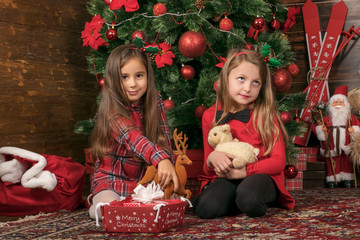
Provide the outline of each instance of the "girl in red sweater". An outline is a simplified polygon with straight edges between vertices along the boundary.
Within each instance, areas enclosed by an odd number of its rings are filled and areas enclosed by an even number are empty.
[[[92,205],[89,210],[90,217],[95,219],[95,205],[100,202],[108,203],[113,201],[131,195],[136,185],[144,175],[147,164],[157,167],[160,187],[165,188],[172,180],[176,191],[179,184],[172,160],[170,137],[162,100],[160,94],[156,91],[152,67],[148,54],[136,48],[132,45],[124,45],[116,48],[110,54],[106,64],[106,74],[102,92],[102,96],[96,119],[96,124],[90,138],[91,144],[89,155],[96,160],[94,173],[91,177],[91,193],[88,199]],[[98,215],[102,215],[99,210]]]
[[[201,218],[216,218],[228,215],[233,215],[242,212],[251,217],[257,217],[265,215],[269,205],[279,205],[289,209],[294,207],[295,201],[285,188],[284,171],[286,159],[285,146],[288,140],[288,136],[279,116],[276,106],[269,68],[260,54],[252,51],[232,49],[229,53],[218,79],[217,96],[216,103],[203,113],[202,121],[204,152],[204,171],[206,175],[202,184],[202,190],[199,196],[194,199],[194,213]],[[253,146],[260,149],[257,162],[249,164],[245,167],[240,169],[233,168],[231,160],[234,156],[216,151],[208,144],[208,134],[211,128],[225,123],[230,125],[232,136]]]

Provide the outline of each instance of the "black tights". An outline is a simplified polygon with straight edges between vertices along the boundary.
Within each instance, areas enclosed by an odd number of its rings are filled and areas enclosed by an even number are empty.
[[[196,215],[201,218],[209,219],[221,217],[227,215],[235,215],[241,212],[245,213],[248,217],[259,217],[265,215],[268,208],[268,205],[276,200],[278,193],[277,188],[272,178],[267,175],[261,174],[255,174],[240,180],[230,180],[223,178],[217,178],[214,182],[207,184],[199,196],[195,197],[193,202],[194,208],[193,210]]]

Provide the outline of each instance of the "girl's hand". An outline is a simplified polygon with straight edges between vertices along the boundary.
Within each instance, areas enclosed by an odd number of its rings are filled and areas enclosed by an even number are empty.
[[[168,159],[164,159],[159,162],[157,167],[158,173],[158,180],[161,188],[164,189],[168,186],[171,181],[173,181],[174,187],[174,191],[177,192],[179,187],[179,181],[176,173],[175,168],[171,161]]]
[[[245,178],[247,176],[246,167],[242,167],[244,168],[236,169],[232,168],[230,171],[226,173],[218,172],[215,171],[216,175],[217,174],[219,178],[220,177],[226,178],[230,180],[241,179]]]
[[[213,167],[215,172],[224,173],[224,174],[230,171],[233,166],[232,163],[232,159],[235,158],[233,155],[217,151],[214,151],[210,153],[207,159],[207,164],[209,167]]]

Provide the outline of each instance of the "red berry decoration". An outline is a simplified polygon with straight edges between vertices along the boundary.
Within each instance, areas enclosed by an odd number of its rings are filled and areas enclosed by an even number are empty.
[[[98,86],[101,91],[104,84],[105,80],[102,76],[102,78],[98,79]]]
[[[145,43],[145,36],[144,32],[140,30],[137,30],[133,32],[131,38],[133,42],[135,38],[138,37],[138,38],[143,40]]]
[[[295,120],[298,124],[299,123],[301,122],[301,119],[298,117],[296,117]]]
[[[194,78],[195,76],[195,70],[192,66],[188,65],[184,65],[186,66],[183,66],[180,70],[181,77],[187,80],[190,80]]]
[[[296,76],[299,72],[299,68],[296,64],[292,63],[294,64],[289,64],[291,65],[287,66],[287,70],[289,71],[292,76]]]
[[[195,111],[195,114],[196,118],[201,119],[205,110],[207,110],[207,107],[203,105],[201,105],[197,107]]]
[[[286,111],[284,111],[280,113],[280,117],[282,122],[285,124],[287,124],[291,122],[292,118],[290,112]]]
[[[165,5],[161,3],[156,4],[153,8],[153,12],[155,16],[159,16],[167,12],[167,9]]]
[[[272,78],[273,85],[275,86],[276,92],[281,93],[287,92],[290,88],[292,83],[292,78],[290,73],[285,68],[281,68],[274,71]]]
[[[265,20],[261,17],[258,17],[254,19],[252,23],[252,26],[257,30],[261,30],[263,29],[265,24]]]
[[[298,170],[296,166],[291,164],[287,165],[286,165],[284,170],[284,174],[286,178],[291,179],[295,178],[297,176]]]
[[[164,107],[164,109],[169,109],[174,107],[175,105],[175,104],[171,99],[170,97],[169,99],[167,99],[163,101]]]
[[[116,28],[115,30],[113,26],[112,28],[108,29],[106,33],[106,38],[110,41],[115,41],[118,37],[117,32]]]
[[[231,31],[233,28],[233,24],[232,20],[226,17],[222,19],[219,24],[220,29],[224,31]]]
[[[269,24],[269,27],[274,31],[279,30],[281,26],[281,25],[280,21],[274,18]]]
[[[187,31],[180,37],[178,45],[179,51],[186,57],[191,58],[195,58],[199,57],[205,52],[206,48],[206,43],[207,43],[205,38],[201,33],[192,31]]]
[[[253,45],[254,44],[248,43],[247,42],[244,46],[244,48],[250,50],[254,50],[255,49]]]
[[[107,6],[109,6],[112,0],[104,0],[104,4]]]

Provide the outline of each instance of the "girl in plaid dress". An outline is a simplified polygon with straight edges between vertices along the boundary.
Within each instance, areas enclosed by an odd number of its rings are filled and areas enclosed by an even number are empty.
[[[88,152],[92,159],[96,159],[95,164],[95,170],[91,177],[91,193],[88,199],[91,205],[89,212],[91,218],[95,218],[95,205],[100,202],[107,203],[131,195],[134,189],[143,176],[147,165],[154,165],[158,171],[159,184],[164,189],[172,180],[176,191],[179,185],[172,157],[170,136],[161,96],[156,90],[151,62],[147,53],[136,48],[132,45],[125,45],[115,48],[110,54],[106,64],[106,74],[102,92],[102,96],[96,119],[96,124],[90,138],[91,147]]]

